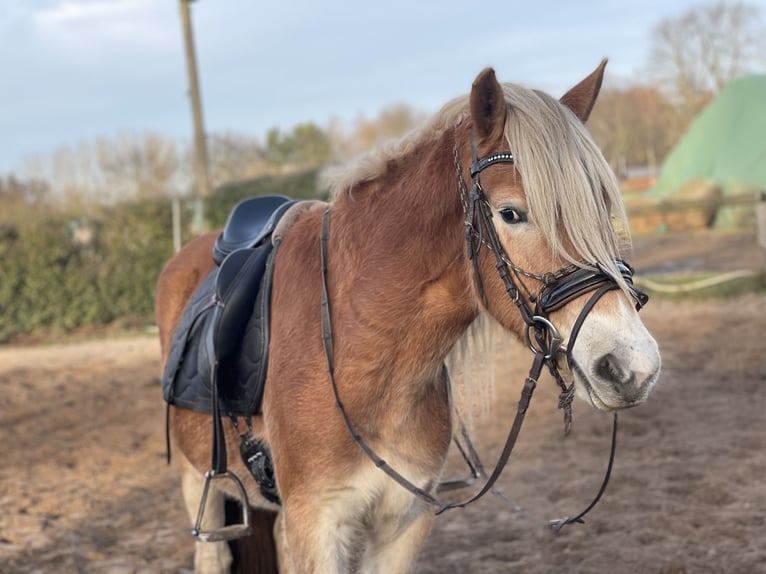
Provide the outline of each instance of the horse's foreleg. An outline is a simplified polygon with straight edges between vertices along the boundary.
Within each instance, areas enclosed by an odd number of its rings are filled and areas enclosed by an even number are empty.
[[[277,554],[278,565],[280,574],[290,574],[296,571],[292,563],[287,542],[287,536],[285,526],[284,512],[280,512],[277,516],[274,525],[274,537]]]
[[[194,565],[196,574],[228,574],[231,570],[232,556],[227,542],[198,542],[195,545]],[[188,514],[193,525],[196,521],[203,491],[205,478],[185,457],[181,456],[182,490]],[[201,527],[205,530],[214,530],[225,526],[225,497],[215,486],[211,484]]]
[[[392,536],[381,540],[380,533],[372,539],[366,549],[360,570],[361,574],[405,574],[411,571],[418,553],[423,545],[431,529],[435,516],[430,509],[423,509],[422,513],[413,520],[404,528],[396,531]]]
[[[357,571],[358,559],[354,554],[359,545],[360,529],[347,508],[340,509],[332,503],[324,505],[316,499],[299,500],[295,495],[285,505],[276,522],[275,538],[278,550],[280,574],[344,574]]]

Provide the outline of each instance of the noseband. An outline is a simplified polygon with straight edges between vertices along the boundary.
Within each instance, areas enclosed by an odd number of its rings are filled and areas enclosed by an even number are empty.
[[[480,498],[490,490],[502,472],[510,457],[543,366],[547,366],[562,390],[558,406],[565,410],[565,428],[567,433],[571,425],[571,404],[574,394],[574,382],[568,388],[559,373],[557,360],[563,340],[548,315],[584,294],[594,292],[581,311],[573,326],[566,352],[567,359],[570,364],[573,346],[581,326],[590,311],[604,294],[620,287],[602,266],[566,266],[552,273],[540,275],[521,269],[511,261],[501,243],[492,220],[492,212],[480,182],[480,172],[497,163],[515,163],[512,152],[497,152],[478,159],[472,138],[471,191],[466,189],[456,143],[454,150],[454,162],[461,202],[465,213],[467,254],[473,265],[475,281],[479,295],[486,309],[488,305],[479,265],[479,253],[483,244],[495,255],[497,270],[507,293],[518,309],[526,325],[527,344],[534,355],[532,367],[523,387],[515,418],[496,466],[481,489],[463,502],[443,502],[414,484],[393,468],[369,446],[353,424],[341,400],[334,375],[333,333],[327,279],[330,221],[330,207],[325,211],[320,239],[322,283],[321,310],[322,336],[328,374],[337,408],[353,440],[375,466],[420,500],[436,508],[436,515],[446,510],[465,506]],[[550,522],[556,531],[568,523],[583,522],[582,517],[593,508],[603,494],[611,472],[616,442],[617,416],[615,412],[613,429],[611,454],[604,481],[594,501],[580,515]],[[633,286],[633,269],[625,262],[617,259],[616,264],[639,309],[647,302],[648,296]],[[522,276],[539,281],[542,286],[535,296],[522,281]],[[478,467],[482,467],[480,461],[474,457]]]

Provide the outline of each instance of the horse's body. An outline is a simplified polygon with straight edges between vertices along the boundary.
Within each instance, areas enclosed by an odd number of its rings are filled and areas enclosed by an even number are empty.
[[[510,148],[517,154],[516,165],[496,165],[485,171],[483,184],[503,246],[515,265],[536,274],[558,270],[570,258],[607,265],[617,256],[608,206],[620,201],[612,180],[606,179],[603,159],[578,123],[587,118],[600,85],[603,65],[558,102],[515,87],[500,88],[490,70],[479,76],[470,96],[449,104],[426,128],[386,156],[346,174],[331,205],[327,279],[334,335],[334,373],[342,403],[361,436],[394,468],[423,490],[432,492],[439,480],[452,433],[450,392],[441,367],[459,337],[481,312],[522,338],[526,327],[497,275],[492,255],[484,249],[477,261],[487,305],[482,304],[472,265],[465,255],[464,209],[458,189],[453,151],[469,159],[472,133],[480,155]],[[284,237],[277,256],[273,286],[270,351],[262,415],[254,418],[254,433],[271,447],[282,508],[265,501],[238,456],[238,435],[231,424],[225,424],[231,469],[244,481],[252,506],[279,512],[274,531],[281,572],[408,572],[433,522],[434,511],[378,469],[352,440],[333,398],[322,341],[320,239],[324,206],[318,205],[301,215]],[[632,405],[644,400],[660,369],[656,344],[639,320],[624,289],[606,293],[584,323],[572,356],[578,392],[603,411]],[[213,266],[210,254],[215,235],[209,234],[192,241],[165,266],[157,290],[157,313],[164,357],[187,299]],[[204,471],[210,466],[210,416],[171,407],[170,430],[182,460],[184,494],[192,520],[197,514]],[[560,128],[565,142],[517,143],[512,124],[535,121],[524,108],[515,112],[512,93],[540,99],[534,112],[553,124],[540,129],[540,138]],[[566,174],[570,194],[586,198],[578,203],[555,197],[550,215],[526,187],[548,182],[557,169]],[[198,572],[227,572],[232,558],[225,543],[197,543],[195,562]],[[585,300],[581,296],[550,315],[566,339]],[[523,147],[550,146],[557,165],[525,166]],[[208,503],[205,527],[222,525],[222,494],[214,492]],[[506,223],[508,209],[525,219]],[[572,170],[586,175],[572,182]],[[589,222],[576,221],[593,213]]]

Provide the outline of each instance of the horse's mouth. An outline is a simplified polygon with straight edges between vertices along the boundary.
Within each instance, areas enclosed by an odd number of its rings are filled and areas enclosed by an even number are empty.
[[[582,368],[573,359],[570,366],[577,387],[583,389],[593,407],[600,411],[609,412],[630,408],[642,402],[645,397],[637,397],[630,400],[626,400],[622,398],[617,398],[616,402],[614,401],[607,402],[599,393]]]

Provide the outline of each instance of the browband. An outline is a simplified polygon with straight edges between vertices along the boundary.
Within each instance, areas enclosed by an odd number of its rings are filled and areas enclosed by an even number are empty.
[[[489,166],[496,163],[514,163],[514,157],[511,151],[506,152],[499,152],[488,155],[474,161],[470,167],[470,176],[473,178],[484,169]]]

